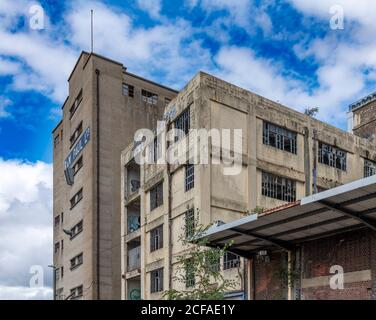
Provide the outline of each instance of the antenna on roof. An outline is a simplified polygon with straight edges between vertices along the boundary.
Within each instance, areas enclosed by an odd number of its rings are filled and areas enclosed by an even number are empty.
[[[93,10],[91,10],[91,53],[93,53]]]

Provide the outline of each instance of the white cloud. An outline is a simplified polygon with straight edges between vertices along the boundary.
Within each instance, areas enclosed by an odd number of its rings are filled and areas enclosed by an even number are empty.
[[[217,11],[223,11],[227,12],[227,15],[222,15],[216,19],[210,27],[221,33],[227,33],[229,27],[236,25],[245,29],[248,33],[253,34],[257,29],[261,29],[266,34],[271,34],[273,27],[272,21],[266,10],[275,0],[271,0],[263,1],[256,5],[254,0],[234,0],[230,1],[224,0],[186,0],[186,3],[189,8],[193,8],[200,5],[208,14]],[[227,39],[227,38],[219,34],[223,39]]]
[[[5,118],[10,116],[11,115],[8,111],[7,108],[11,105],[11,101],[5,97],[0,96],[0,118]]]
[[[152,17],[157,19],[160,18],[160,14],[162,6],[161,4],[161,0],[137,0],[137,4],[139,7],[141,9],[146,12]]]
[[[200,42],[193,37],[195,31],[188,22],[180,18],[164,21],[153,27],[147,28],[134,26],[132,19],[127,15],[98,2],[84,2],[80,1],[75,10],[69,10],[67,17],[67,24],[71,28],[70,41],[75,46],[89,49],[90,43],[90,27],[82,18],[92,7],[95,13],[94,20],[94,51],[112,58],[124,63],[131,71],[147,77],[153,77],[153,73],[158,73],[163,79],[164,84],[176,87],[182,86],[200,69],[209,69],[211,64],[210,52],[202,47]]]
[[[317,71],[318,76],[319,86],[312,90],[304,83],[295,79],[293,74],[287,74],[283,67],[278,65],[275,61],[259,57],[250,48],[228,47],[223,47],[215,58],[221,70],[218,75],[228,81],[239,85],[266,97],[301,111],[309,107],[320,107],[319,119],[339,126],[344,124],[345,120],[345,111],[342,104],[348,99],[355,95],[362,87],[361,77],[350,69],[346,68],[338,68],[338,66],[324,66]]]
[[[20,298],[41,298],[50,296],[51,278],[51,271],[48,267],[52,262],[52,166],[43,162],[29,163],[13,160],[6,160],[0,159],[0,271],[0,299],[15,297]],[[29,269],[35,265],[42,266],[44,273],[43,282],[44,288],[30,288],[30,280],[32,276]]]
[[[0,285],[0,300],[51,300],[53,296],[53,290],[48,287],[37,288],[23,287],[5,287]]]

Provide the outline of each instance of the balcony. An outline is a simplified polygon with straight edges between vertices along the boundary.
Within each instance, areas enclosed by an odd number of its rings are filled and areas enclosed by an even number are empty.
[[[126,206],[127,227],[128,234],[132,233],[136,231],[141,227],[140,206],[140,199],[136,199],[130,203]]]
[[[140,187],[140,166],[132,160],[125,168],[125,182],[126,180],[125,189],[125,195],[124,195],[127,200],[130,196],[138,192],[138,191]]]
[[[141,283],[140,276],[137,277],[132,279],[128,279],[127,282],[127,299],[130,300],[141,300]]]
[[[131,248],[128,250],[127,261],[127,270],[128,272],[132,271],[141,267],[141,247],[140,245],[133,247],[133,244],[136,244],[136,240],[134,243],[130,243],[127,248]]]

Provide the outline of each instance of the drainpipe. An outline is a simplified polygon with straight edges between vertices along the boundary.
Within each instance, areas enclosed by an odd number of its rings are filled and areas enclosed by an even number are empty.
[[[311,193],[311,165],[310,161],[311,161],[310,157],[309,138],[309,131],[308,127],[304,127],[304,162],[305,182],[305,196],[309,196]]]
[[[313,193],[315,194],[318,192],[317,187],[317,131],[315,128],[313,131],[313,157],[314,161],[313,176],[313,180],[314,188]]]
[[[96,217],[96,224],[97,234],[96,238],[97,256],[97,261],[96,265],[97,273],[97,300],[100,300],[100,189],[100,182],[99,184],[100,178],[100,104],[99,100],[100,96],[99,80],[100,74],[100,70],[96,69],[95,71],[96,77],[96,103],[97,117],[96,121],[97,133],[97,147],[96,162],[97,168],[96,173],[97,177],[96,182],[96,187],[97,199],[96,204],[97,208]]]
[[[168,191],[168,256],[169,272],[168,287],[170,291],[172,288],[172,226],[171,228],[172,220],[172,215],[171,211],[172,205],[172,198],[171,187],[172,183],[171,170],[169,159],[167,159],[167,169]],[[165,132],[168,132],[168,124],[166,124]],[[166,140],[166,150],[168,150],[168,144]]]

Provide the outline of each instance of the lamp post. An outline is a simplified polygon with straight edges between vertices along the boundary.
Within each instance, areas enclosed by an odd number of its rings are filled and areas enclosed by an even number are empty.
[[[57,267],[53,265],[51,265],[47,266],[53,269],[53,300],[56,300],[56,271]]]

